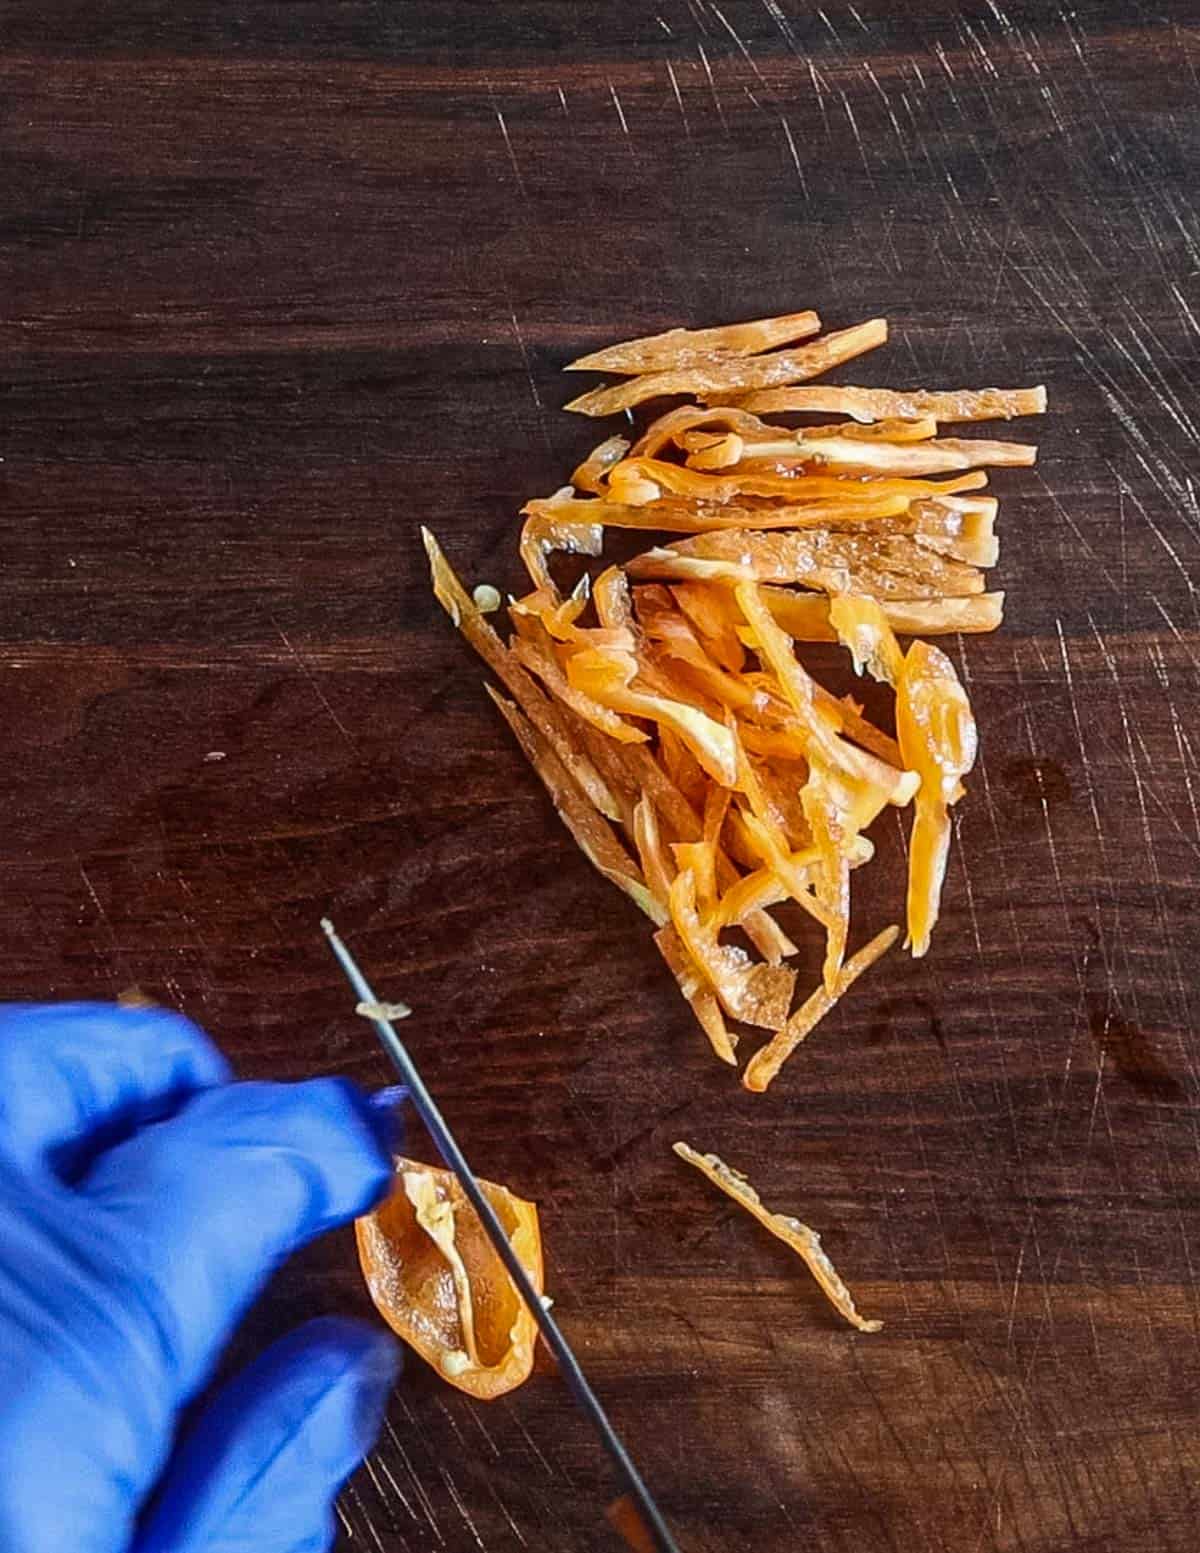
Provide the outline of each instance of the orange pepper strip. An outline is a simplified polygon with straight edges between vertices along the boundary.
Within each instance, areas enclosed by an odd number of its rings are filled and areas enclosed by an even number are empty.
[[[602,493],[608,472],[614,464],[620,461],[629,450],[629,442],[624,437],[614,436],[607,439],[595,448],[584,462],[577,467],[572,476],[571,483],[574,489],[598,495]]]
[[[829,618],[841,642],[852,655],[856,672],[860,675],[866,670],[878,681],[895,687],[899,681],[904,657],[890,625],[879,603],[869,596],[847,594],[830,597]]]
[[[728,470],[729,480],[746,480],[769,474],[793,479],[823,472],[836,472],[849,476],[887,476],[913,478],[990,466],[1028,467],[1036,462],[1037,446],[1020,443],[949,438],[895,442],[852,436],[834,436],[828,427],[815,437],[806,430],[786,439],[747,445],[734,435],[716,446],[689,456],[687,468]]]
[[[736,588],[736,597],[761,652],[798,719],[803,736],[809,740],[810,750],[851,780],[880,788],[889,802],[899,805],[909,802],[919,780],[911,771],[898,771],[872,755],[842,741],[818,713],[815,703],[815,684],[795,656],[793,640],[777,624],[763,600],[756,584],[742,583]]]
[[[925,955],[938,914],[950,838],[949,806],[963,794],[961,778],[973,767],[977,751],[977,732],[969,701],[949,659],[936,647],[918,640],[912,643],[904,659],[897,691],[897,730],[904,757],[921,775],[910,845],[907,915],[908,941],[914,958]]]
[[[651,891],[665,910],[668,906],[670,889],[676,870],[663,843],[653,804],[648,794],[643,792],[633,812],[634,840],[643,874]]]
[[[669,442],[686,447],[688,435],[698,428],[722,426],[738,434],[746,441],[769,440],[778,435],[779,429],[740,409],[726,406],[701,407],[687,405],[657,417],[633,446],[630,456],[654,458]]]
[[[631,689],[630,684],[637,671],[637,661],[632,655],[586,648],[574,655],[567,664],[567,678],[573,686],[612,711],[650,719],[671,729],[687,746],[710,777],[727,786],[733,786],[735,766],[732,744],[726,729],[689,704]]]
[[[429,560],[435,595],[460,633],[507,688],[524,713],[592,803],[607,818],[616,819],[621,812],[615,796],[592,759],[572,733],[553,702],[549,700],[522,667],[467,592],[430,530],[421,530]]]
[[[893,925],[885,929],[848,960],[839,973],[835,987],[832,991],[822,985],[813,992],[769,1043],[760,1049],[751,1060],[743,1075],[743,1084],[748,1090],[761,1093],[767,1089],[791,1054],[854,983],[898,938],[899,928]]]
[[[912,492],[884,489],[845,480],[842,491],[826,499],[783,501],[757,500],[719,502],[693,496],[663,497],[653,482],[642,482],[634,489],[645,498],[639,502],[607,493],[591,500],[532,499],[521,509],[529,523],[553,523],[557,530],[595,527],[687,534],[703,534],[715,531],[749,532],[816,528],[843,523],[868,530],[875,524],[883,531],[887,522],[906,515],[914,499]],[[801,496],[793,479],[784,495]]]
[[[894,598],[965,597],[984,592],[984,574],[975,566],[933,552],[913,535],[836,530],[823,527],[782,532],[712,531],[648,550],[630,561],[626,569],[631,577],[710,582],[757,580],[764,583],[795,584],[830,593],[854,591],[873,595],[885,603]]]
[[[723,504],[744,496],[785,497],[797,502],[824,501],[853,506],[856,502],[871,503],[881,497],[902,496],[910,499],[954,494],[983,487],[988,480],[982,472],[962,474],[951,480],[935,481],[919,478],[842,478],[804,473],[778,474],[749,470],[727,474],[710,474],[660,460],[629,457],[613,467],[609,474],[608,489],[615,502],[637,507],[662,499],[662,492]],[[538,511],[552,504],[541,503]]]
[[[385,1202],[355,1223],[359,1255],[366,1283],[377,1308],[395,1332],[454,1386],[481,1401],[500,1397],[523,1383],[532,1372],[537,1331],[534,1319],[521,1300],[453,1172],[399,1158],[395,1187]],[[543,1287],[542,1241],[536,1206],[495,1183],[479,1181],[508,1235],[514,1250],[539,1295]]]
[[[968,422],[1044,414],[1046,409],[1046,388],[929,391],[925,390],[896,390],[821,385],[808,387],[790,386],[751,393],[739,402],[741,410],[759,415],[793,412],[843,414],[865,423],[894,417],[912,421],[929,415],[939,422]]]
[[[580,849],[597,870],[628,895],[651,920],[661,926],[667,919],[666,909],[655,898],[637,866],[629,856],[603,817],[574,782],[553,751],[518,709],[488,685],[486,689],[506,720],[549,794],[560,817]]]
[[[683,1142],[676,1142],[672,1148],[680,1158],[698,1170],[722,1192],[740,1205],[773,1235],[798,1253],[829,1301],[845,1319],[862,1332],[873,1333],[881,1329],[882,1322],[861,1317],[848,1290],[821,1246],[819,1236],[810,1228],[794,1218],[770,1212],[745,1176],[733,1170],[714,1154],[702,1155]]]
[[[695,361],[706,362],[714,358],[750,356],[813,335],[821,328],[819,316],[810,310],[742,323],[695,330],[675,328],[663,333],[622,342],[581,357],[568,364],[566,371],[583,370],[630,375],[683,368]]]
[[[735,1048],[739,1037],[727,1027],[718,997],[691,956],[674,926],[669,925],[660,929],[654,936],[655,945],[672,973],[718,1058],[731,1065],[736,1065]]]
[[[910,635],[991,632],[1002,624],[1004,596],[1003,591],[970,596],[933,599],[889,599],[880,603],[886,618],[895,631]],[[761,593],[776,620],[795,640],[816,641],[835,641],[837,635],[830,622],[828,598],[816,593],[795,591],[777,586],[762,586]]]
[[[536,591],[556,601],[559,594],[548,569],[548,556],[553,550],[594,557],[602,553],[603,529],[592,520],[569,521],[554,510],[566,502],[546,501],[539,512],[528,517],[522,529],[519,544],[519,552]]]

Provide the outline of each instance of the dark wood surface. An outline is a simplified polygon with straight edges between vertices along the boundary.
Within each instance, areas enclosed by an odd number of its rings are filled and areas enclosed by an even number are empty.
[[[688,1549],[1127,1553],[1194,1549],[1200,1532],[1200,1178],[1197,1055],[1200,647],[1198,29],[1187,4],[829,3],[674,0],[498,4],[9,0],[0,17],[0,629],[2,988],[10,996],[108,996],[135,983],[209,1027],[248,1075],[388,1077],[315,929],[330,912],[384,993],[412,1002],[412,1046],[478,1166],[541,1202],[557,1311]],[[562,413],[570,356],[616,336],[814,305],[833,327],[885,312],[894,343],[840,379],[910,386],[1049,384],[1039,469],[1001,473],[1005,631],[953,646],[975,698],[985,755],[962,812],[943,921],[926,963],[892,957],[821,1030],[767,1097],[745,1096],[706,1052],[632,908],[577,856],[480,689],[480,671],[429,597],[416,525],[430,522],[471,579],[516,585],[515,508],[560,484],[596,428]],[[347,1535],[369,1553],[603,1549],[607,1480],[590,1437],[551,1373],[488,1408],[466,1403],[413,1361],[395,1394],[388,1435],[341,1501]],[[677,1135],[751,1172],[770,1200],[812,1221],[883,1334],[867,1339],[841,1327],[788,1256],[668,1153]],[[321,1310],[370,1311],[345,1234],[287,1269],[242,1346]],[[887,826],[859,896],[858,934],[895,917],[902,896],[900,834]]]

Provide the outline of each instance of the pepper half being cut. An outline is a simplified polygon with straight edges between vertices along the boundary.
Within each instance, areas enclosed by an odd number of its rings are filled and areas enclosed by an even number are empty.
[[[393,1193],[373,1212],[357,1220],[356,1229],[361,1267],[375,1305],[395,1332],[455,1387],[481,1400],[492,1400],[520,1386],[532,1372],[537,1329],[453,1172],[406,1159],[398,1159]],[[481,1179],[481,1187],[503,1225],[513,1249],[540,1296],[543,1288],[542,1242],[536,1205],[515,1196],[504,1187]]]

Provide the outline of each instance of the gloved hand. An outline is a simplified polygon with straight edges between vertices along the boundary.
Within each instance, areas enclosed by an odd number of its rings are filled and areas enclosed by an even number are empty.
[[[299,1245],[372,1206],[392,1175],[378,1114],[350,1083],[328,1079],[293,1085],[232,1082],[224,1060],[194,1025],[168,1012],[80,1005],[0,1007],[0,1550],[16,1553],[315,1553],[332,1541],[332,1496],[373,1442],[398,1361],[391,1336],[343,1320],[316,1321],[283,1340],[225,1390],[181,1444],[173,1436],[179,1409],[203,1386],[231,1329],[278,1263]]]

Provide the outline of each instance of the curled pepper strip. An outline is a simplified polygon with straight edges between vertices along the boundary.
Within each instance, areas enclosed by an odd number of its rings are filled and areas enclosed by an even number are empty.
[[[818,1234],[797,1219],[768,1211],[757,1192],[743,1175],[730,1167],[714,1154],[700,1154],[684,1142],[676,1142],[672,1148],[680,1158],[698,1170],[721,1191],[746,1210],[773,1235],[794,1250],[801,1257],[828,1300],[849,1323],[864,1333],[874,1333],[882,1329],[882,1321],[864,1319],[859,1313],[849,1291],[821,1246]]]
[[[523,1304],[453,1172],[403,1158],[396,1161],[396,1185],[384,1203],[355,1223],[360,1262],[373,1301],[392,1329],[455,1387],[483,1401],[497,1398],[523,1383],[532,1372],[537,1328],[532,1315]],[[542,1246],[537,1207],[493,1182],[479,1181],[537,1293],[543,1290]]]

